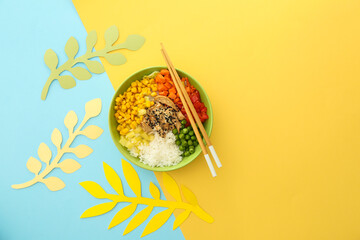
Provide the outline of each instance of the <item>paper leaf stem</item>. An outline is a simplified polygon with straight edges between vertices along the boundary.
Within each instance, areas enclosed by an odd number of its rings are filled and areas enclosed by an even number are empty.
[[[165,224],[176,208],[184,211],[175,220],[173,227],[174,230],[181,225],[188,217],[192,213],[207,222],[211,223],[215,220],[199,206],[195,196],[188,188],[183,187],[183,195],[190,203],[182,201],[180,191],[174,179],[164,172],[163,177],[164,185],[171,189],[176,197],[176,201],[169,201],[160,199],[160,191],[156,185],[151,182],[149,188],[152,198],[141,197],[141,184],[138,175],[132,165],[122,159],[122,168],[128,184],[132,189],[137,197],[131,197],[125,196],[123,192],[122,181],[116,172],[108,164],[103,163],[104,170],[106,179],[118,194],[109,194],[98,184],[91,181],[82,182],[79,184],[92,195],[96,198],[107,199],[113,201],[97,205],[86,210],[80,217],[83,218],[97,216],[110,211],[118,203],[122,202],[131,203],[115,214],[109,225],[109,229],[120,224],[132,216],[139,204],[148,206],[132,217],[122,235],[127,234],[135,229],[145,222],[155,207],[162,207],[167,209],[156,214],[149,222],[142,233],[141,237],[145,236],[155,231]],[[179,190],[179,197],[177,194]]]
[[[65,52],[68,58],[68,60],[62,65],[58,67],[58,58],[56,54],[52,49],[48,49],[45,53],[44,58],[45,63],[51,71],[49,76],[43,88],[40,99],[45,100],[47,96],[49,88],[53,81],[57,79],[59,82],[61,87],[65,89],[69,89],[76,86],[76,81],[71,75],[62,75],[62,73],[68,71],[76,78],[80,80],[87,80],[91,78],[91,72],[98,74],[103,73],[105,70],[101,63],[97,61],[91,61],[90,59],[97,57],[104,57],[111,65],[120,65],[125,63],[126,59],[124,55],[118,52],[113,52],[120,49],[126,49],[134,51],[139,49],[145,43],[145,38],[138,35],[129,35],[125,42],[117,44],[115,43],[120,35],[116,26],[111,26],[106,31],[104,35],[106,46],[101,50],[93,51],[95,45],[97,41],[97,35],[95,31],[91,31],[86,38],[86,47],[87,51],[84,55],[76,57],[79,50],[79,45],[77,40],[73,37],[69,38],[65,46]],[[79,66],[75,67],[76,63],[84,63],[89,70]]]
[[[65,153],[74,153],[79,158],[87,157],[93,150],[86,145],[80,145],[74,148],[71,148],[71,144],[78,135],[82,135],[89,134],[91,139],[96,139],[102,134],[103,130],[96,126],[84,132],[83,128],[90,118],[98,115],[101,111],[101,99],[95,99],[88,102],[85,106],[86,115],[85,116],[77,129],[74,129],[78,121],[78,117],[74,111],[69,111],[64,119],[64,123],[68,130],[69,134],[68,138],[62,148],[61,144],[63,140],[61,132],[56,127],[51,134],[51,141],[57,148],[57,152],[52,161],[51,160],[53,154],[50,149],[45,143],[41,143],[38,149],[38,154],[40,161],[33,157],[30,157],[26,165],[29,171],[34,174],[34,178],[27,182],[20,184],[15,184],[11,187],[15,189],[20,189],[28,187],[40,182],[44,183],[50,191],[57,191],[62,189],[65,187],[65,183],[59,178],[52,176],[47,178],[47,176],[54,168],[59,168],[66,173],[72,173],[78,170],[82,166],[78,162],[72,159],[66,159],[62,161],[62,158]],[[41,162],[45,163],[44,169]]]

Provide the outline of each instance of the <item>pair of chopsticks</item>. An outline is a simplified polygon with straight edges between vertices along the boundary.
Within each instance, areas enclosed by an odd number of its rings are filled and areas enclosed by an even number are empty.
[[[213,157],[219,169],[222,165],[210,140],[197,113],[183,84],[182,83],[180,78],[169,57],[162,43],[161,44],[161,51],[163,55],[177,91],[179,94],[181,100],[186,111],[186,113],[189,118],[190,122],[195,134],[203,153],[208,166],[213,177],[215,177],[216,173],[213,165],[210,158],[197,127],[198,126]]]

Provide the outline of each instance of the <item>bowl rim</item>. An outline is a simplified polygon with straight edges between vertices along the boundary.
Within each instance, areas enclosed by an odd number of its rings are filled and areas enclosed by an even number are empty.
[[[139,70],[127,77],[123,80],[115,91],[109,106],[108,125],[111,137],[115,145],[119,152],[123,155],[123,154],[115,142],[118,141],[112,131],[111,124],[111,118],[115,117],[111,114],[113,102],[114,102],[122,85],[126,82],[131,78],[141,72],[156,68],[161,69],[168,69],[168,66],[150,66],[152,67],[147,67]],[[171,171],[179,169],[186,166],[195,160],[199,156],[202,151],[195,154],[192,160],[187,162],[183,164],[178,163],[178,164],[173,166],[159,167],[152,167],[145,164],[141,165],[137,162],[127,158],[128,157],[122,156],[132,163],[144,169],[152,171],[160,172]],[[208,111],[211,115],[212,121],[208,122],[209,126],[209,130],[207,133],[210,138],[213,126],[214,117],[213,116],[212,106],[209,98],[205,90],[199,82],[191,75],[181,69],[175,68],[180,74],[182,73],[188,76],[193,80],[201,87],[203,91],[203,95],[207,100],[208,104],[207,108],[209,109]],[[206,143],[205,146],[206,148]]]

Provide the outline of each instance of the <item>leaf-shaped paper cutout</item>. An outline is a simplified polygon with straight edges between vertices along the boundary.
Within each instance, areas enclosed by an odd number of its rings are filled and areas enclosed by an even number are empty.
[[[182,188],[182,192],[185,198],[190,204],[194,205],[198,205],[198,202],[196,197],[192,191],[185,186],[183,185],[180,187]]]
[[[61,75],[63,76],[59,76],[58,79],[59,82],[61,87],[64,89],[70,89],[76,86],[76,82],[74,78],[72,76],[68,75]]]
[[[145,38],[139,35],[133,34],[135,35],[129,35],[126,40],[125,45],[126,43],[126,48],[133,51],[137,50],[142,47],[145,42]]]
[[[154,183],[150,182],[149,189],[149,190],[151,194],[154,199],[159,199],[160,197],[160,192],[158,188]]]
[[[51,138],[53,144],[58,148],[62,147],[61,146],[62,140],[62,135],[60,131],[58,130],[60,129],[55,128],[52,133]]]
[[[76,55],[78,53],[79,47],[77,40],[74,37],[70,37],[67,42],[65,46],[65,52],[69,59],[73,59]]]
[[[70,151],[75,154],[78,158],[84,158],[90,155],[93,151],[93,149],[86,145],[80,145],[74,148],[71,148]]]
[[[48,66],[50,70],[55,70],[58,64],[58,58],[56,54],[52,49],[49,49],[45,52],[44,57],[44,61],[47,66]]]
[[[27,162],[26,167],[27,165],[28,170],[36,175],[40,172],[42,166],[40,161],[39,161],[33,157],[30,157]]]
[[[161,227],[163,225],[164,225],[169,218],[173,212],[173,209],[167,209],[155,215],[149,222],[145,228],[141,236],[142,237],[143,237],[155,231]]]
[[[113,168],[112,169],[109,165],[104,162],[103,161],[104,173],[105,171],[105,176],[107,180],[114,190],[121,196],[125,195],[124,194],[123,192],[123,188],[122,183],[120,178]]]
[[[97,41],[97,36],[96,31],[91,31],[88,35],[86,39],[86,44],[88,53],[89,52],[91,52],[95,45]]]
[[[180,190],[177,184],[173,178],[168,174],[164,172],[163,173],[163,182],[165,187],[171,196],[175,198],[178,202],[181,202],[181,195]]]
[[[42,179],[41,183],[42,182],[46,185],[49,190],[53,191],[57,191],[63,189],[65,187],[65,183],[60,179],[56,177],[48,177],[49,178],[43,179]]]
[[[119,37],[119,33],[118,28],[114,25],[110,27],[105,31],[105,32],[104,36],[106,44],[106,46],[110,46],[114,44],[118,38]]]
[[[86,113],[89,118],[95,117],[96,116],[100,114],[102,106],[101,99],[99,98],[95,99],[94,99],[86,103],[85,108]]]
[[[121,209],[114,217],[111,221],[109,225],[108,229],[110,229],[115,226],[116,226],[121,223],[127,219],[135,212],[137,205],[136,203],[131,203],[131,204]]]
[[[124,160],[122,160],[122,166],[125,178],[126,178],[128,184],[135,194],[136,196],[141,197],[141,183],[139,178],[138,175],[135,170],[132,166],[131,164]]]
[[[186,210],[184,211],[177,216],[174,222],[173,226],[173,230],[174,230],[178,227],[187,219],[191,212],[190,210]]]
[[[93,197],[101,199],[106,198],[108,194],[105,191],[100,185],[95,182],[91,181],[86,181],[79,183],[84,189],[90,193]]]
[[[72,159],[66,159],[64,160],[58,164],[58,167],[64,172],[69,174],[74,172],[78,170],[81,166],[78,162]]]
[[[112,210],[117,204],[117,202],[108,202],[100,204],[99,204],[92,207],[86,210],[80,217],[81,218],[87,218],[101,215],[106,213]]]
[[[68,70],[78,79],[81,80],[86,80],[90,79],[92,75],[91,76],[91,72],[90,74],[89,71],[81,67],[74,67]]]
[[[90,71],[94,73],[99,74],[103,73],[105,70],[103,66],[100,62],[93,60],[86,60],[88,61],[84,61],[84,62]]]
[[[81,134],[91,139],[96,139],[101,136],[102,132],[103,134],[103,129],[95,125],[91,125],[85,128],[85,129],[81,131]]]
[[[153,209],[153,206],[148,206],[135,215],[130,221],[125,229],[123,233],[123,235],[125,235],[129,233],[142,224],[150,215]]]
[[[78,121],[78,118],[75,112],[73,111],[69,111],[66,116],[64,120],[64,123],[67,128],[68,128],[70,134],[71,133],[72,133],[74,128]]]
[[[39,146],[38,151],[38,155],[41,161],[42,161],[47,164],[49,164],[50,160],[52,156],[52,153],[50,149],[45,143],[41,143]]]
[[[114,53],[109,53],[104,56],[105,58],[110,64],[115,65],[121,65],[125,63],[126,63],[127,60],[126,59],[124,55],[118,52]]]

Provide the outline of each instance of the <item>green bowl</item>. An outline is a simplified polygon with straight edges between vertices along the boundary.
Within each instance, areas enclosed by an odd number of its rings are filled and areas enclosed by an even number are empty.
[[[142,168],[153,171],[169,171],[181,168],[193,161],[201,152],[201,149],[199,145],[195,148],[195,152],[191,155],[187,157],[184,157],[182,161],[176,165],[167,167],[152,167],[141,162],[139,158],[132,156],[126,148],[119,143],[120,135],[116,128],[118,124],[114,116],[115,112],[114,108],[115,102],[116,97],[125,92],[133,81],[140,80],[145,76],[150,74],[155,71],[159,71],[168,67],[162,66],[156,66],[143,69],[135,73],[126,79],[119,87],[116,91],[111,102],[109,113],[109,127],[112,138],[114,143],[119,150],[123,155],[123,156],[129,160],[133,163]],[[212,130],[213,122],[213,116],[211,104],[208,96],[205,91],[199,83],[193,77],[186,73],[178,69],[177,70],[178,74],[182,77],[187,77],[192,85],[200,92],[201,100],[207,108],[207,113],[209,117],[204,123],[204,127],[208,135],[210,136]]]

